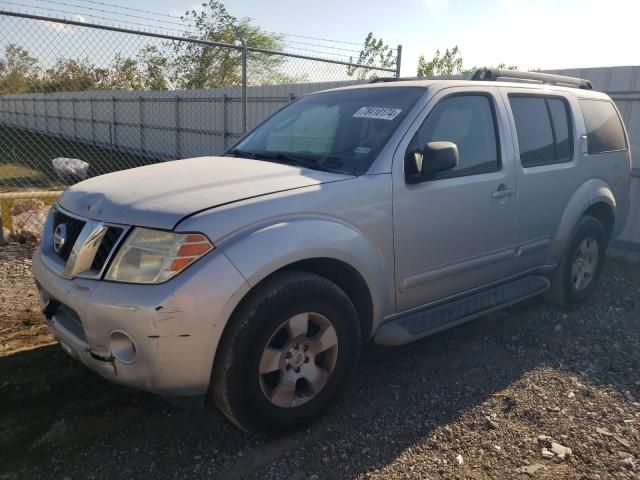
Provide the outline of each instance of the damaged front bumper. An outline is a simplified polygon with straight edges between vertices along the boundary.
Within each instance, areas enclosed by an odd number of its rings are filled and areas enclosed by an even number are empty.
[[[205,394],[208,388],[215,352],[227,319],[236,303],[234,299],[249,290],[245,280],[222,252],[213,252],[169,282],[158,285],[135,285],[80,278],[64,279],[46,267],[38,250],[33,259],[33,271],[40,293],[45,321],[54,336],[67,353],[104,377],[114,382],[166,396],[192,396]]]

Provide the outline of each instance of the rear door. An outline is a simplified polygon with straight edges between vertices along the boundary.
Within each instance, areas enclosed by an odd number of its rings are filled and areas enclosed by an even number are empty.
[[[577,155],[579,145],[575,117],[576,100],[560,91],[532,90],[518,88],[500,87],[502,94],[510,113],[517,161],[516,166],[518,190],[517,197],[517,218],[516,260],[519,270],[527,270],[544,264],[548,256],[553,236],[557,230],[563,213],[572,195],[584,179],[583,169],[578,168]]]
[[[503,106],[496,88],[479,86],[472,90],[465,88],[448,88],[436,93],[412,126],[396,151],[393,169],[394,194],[393,199],[396,266],[397,302],[400,311],[481,287],[504,278],[513,272],[516,211],[516,191],[510,134]],[[455,169],[441,173],[430,180],[415,184],[407,184],[404,171],[405,157],[417,147],[432,141],[450,141],[457,144],[461,162]]]

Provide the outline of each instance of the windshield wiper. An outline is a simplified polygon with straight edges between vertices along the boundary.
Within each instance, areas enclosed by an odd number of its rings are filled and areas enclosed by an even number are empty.
[[[256,153],[237,149],[233,149],[229,151],[226,153],[234,156],[253,159],[257,159],[257,157]]]
[[[326,165],[315,158],[309,157],[305,157],[283,152],[253,152],[237,149],[233,149],[226,153],[238,157],[260,160],[273,161],[274,162],[300,166],[307,168],[342,174],[347,173],[337,168],[342,165],[342,161],[334,157],[330,157],[335,167]]]

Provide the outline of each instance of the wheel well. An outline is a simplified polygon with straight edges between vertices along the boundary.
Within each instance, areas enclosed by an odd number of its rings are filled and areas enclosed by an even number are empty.
[[[288,265],[279,270],[301,270],[316,274],[325,278],[331,281],[340,287],[351,299],[357,311],[360,320],[361,334],[363,341],[367,341],[371,334],[373,319],[373,304],[369,289],[364,279],[358,271],[348,264],[339,260],[328,258],[313,258],[296,262]]]
[[[611,240],[612,235],[615,223],[615,215],[612,207],[608,204],[604,202],[599,202],[590,206],[584,213],[584,215],[591,216],[596,218],[601,221],[605,229],[607,241]]]

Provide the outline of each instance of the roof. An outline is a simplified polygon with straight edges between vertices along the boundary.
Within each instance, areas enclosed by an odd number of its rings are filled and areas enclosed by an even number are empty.
[[[440,89],[456,87],[503,87],[527,89],[528,90],[566,92],[571,93],[580,98],[608,98],[607,94],[593,90],[588,90],[570,87],[537,83],[531,83],[520,81],[474,81],[466,79],[451,79],[425,78],[424,80],[420,79],[402,79],[395,81],[391,81],[359,84],[336,88],[324,91],[347,90],[352,89],[375,88],[410,87],[435,88]]]

